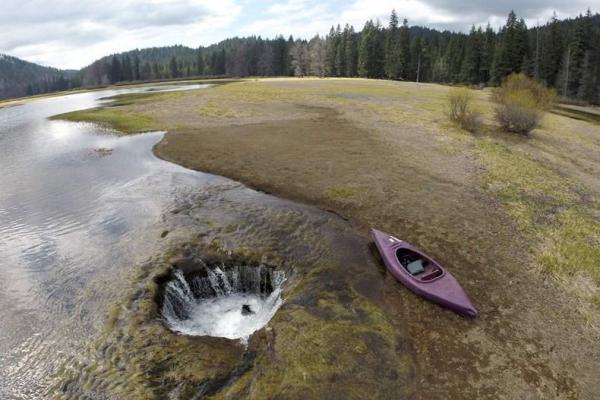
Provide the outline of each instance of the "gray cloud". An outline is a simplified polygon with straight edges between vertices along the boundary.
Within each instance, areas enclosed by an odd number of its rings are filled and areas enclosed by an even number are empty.
[[[437,8],[458,14],[501,15],[507,15],[510,10],[515,10],[516,13],[524,17],[534,17],[546,10],[554,10],[568,12],[572,14],[585,11],[591,4],[589,0],[571,0],[567,2],[563,0],[514,0],[492,1],[470,0],[453,1],[435,0],[427,0],[425,2]]]
[[[190,0],[178,0],[166,2],[151,2],[126,0],[120,1],[111,0],[107,1],[88,1],[66,0],[50,3],[38,0],[29,1],[3,0],[3,11],[0,15],[0,24],[34,24],[52,21],[67,23],[78,23],[89,21],[112,25],[123,25],[128,28],[171,25],[176,24],[187,24],[199,21],[211,15],[205,5],[201,2]]]
[[[2,0],[0,15],[0,25],[2,29],[0,36],[0,53],[6,53],[44,64],[59,67],[81,67],[103,55],[132,48],[183,43],[191,45],[199,45],[201,34],[212,28],[216,32],[220,29],[218,25],[228,26],[239,12],[236,0],[221,0],[217,2],[210,0],[109,0],[103,1],[57,0],[52,2],[40,0]]]

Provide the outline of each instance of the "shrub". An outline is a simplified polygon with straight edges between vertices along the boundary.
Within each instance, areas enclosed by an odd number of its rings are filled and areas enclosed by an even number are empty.
[[[449,114],[450,119],[460,125],[464,129],[470,132],[474,132],[477,131],[481,124],[480,115],[477,111],[473,109],[473,94],[468,88],[452,88],[449,92],[448,96]]]
[[[555,101],[556,95],[554,91],[547,88],[541,84],[523,74],[512,74],[502,83],[501,87],[495,90],[493,94],[493,99],[497,104],[495,115],[497,120],[504,129],[508,131],[526,135],[538,126],[540,122],[544,111],[551,109]]]
[[[537,127],[541,119],[541,111],[537,106],[533,97],[529,91],[520,90],[506,94],[499,103],[496,109],[496,119],[505,130],[521,134],[527,134]]]

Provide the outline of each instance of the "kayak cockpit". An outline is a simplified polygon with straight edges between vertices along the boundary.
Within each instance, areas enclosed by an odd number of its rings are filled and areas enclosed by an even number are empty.
[[[425,283],[436,279],[444,275],[444,270],[437,264],[421,254],[406,248],[401,248],[396,251],[396,256],[400,264],[408,274],[409,274],[415,279]]]

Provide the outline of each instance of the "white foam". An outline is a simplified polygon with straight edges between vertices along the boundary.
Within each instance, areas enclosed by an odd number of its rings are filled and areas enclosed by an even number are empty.
[[[237,267],[226,272],[219,268],[207,270],[207,278],[192,280],[195,290],[191,289],[186,279],[180,271],[175,271],[175,279],[167,284],[166,291],[167,295],[163,304],[162,315],[169,327],[174,331],[185,335],[222,337],[232,339],[240,339],[245,342],[251,334],[267,325],[282,304],[281,291],[281,286],[285,278],[282,271],[276,271],[271,274],[271,281],[273,288],[272,293],[265,293],[261,291],[261,274],[262,268],[241,268]],[[204,294],[211,291],[216,295],[195,297],[193,291]],[[242,291],[241,277],[245,277],[246,290]],[[249,306],[251,313],[242,312],[244,306]],[[248,291],[248,286],[254,290]]]
[[[265,298],[258,294],[237,293],[197,301],[190,311],[190,318],[183,320],[177,319],[169,321],[170,329],[183,334],[197,336],[211,336],[247,340],[251,334],[267,325],[282,303],[279,288]],[[244,305],[248,305],[253,313],[244,315],[241,310]]]

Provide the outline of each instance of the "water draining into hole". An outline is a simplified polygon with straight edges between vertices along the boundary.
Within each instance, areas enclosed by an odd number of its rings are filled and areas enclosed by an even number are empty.
[[[206,267],[199,273],[186,275],[179,269],[175,270],[172,278],[165,286],[161,313],[168,326],[175,332],[196,336],[212,336],[246,340],[253,333],[268,323],[282,303],[281,287],[285,279],[285,274],[270,267],[241,265],[232,267]]]

